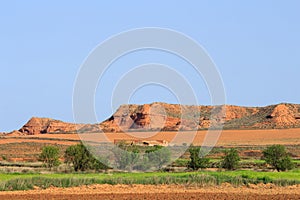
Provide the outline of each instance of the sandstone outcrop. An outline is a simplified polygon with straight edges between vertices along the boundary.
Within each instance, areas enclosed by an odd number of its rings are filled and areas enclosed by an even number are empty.
[[[28,134],[21,132],[17,130],[15,130],[11,132],[10,131],[9,136],[24,136]]]
[[[100,123],[94,124],[78,124],[68,123],[57,120],[46,118],[42,118],[32,117],[20,130],[10,133],[13,135],[31,135],[47,133],[73,133],[78,132],[82,133],[101,132],[149,131],[176,131],[180,130],[185,131],[206,129],[210,128],[241,129],[245,129],[300,128],[300,104],[281,104],[262,107],[242,107],[229,105],[217,106],[187,106],[175,104],[157,103],[138,105],[133,104],[127,105],[121,105],[115,113],[108,119]]]
[[[27,135],[33,135],[47,133],[63,133],[74,132],[78,129],[77,128],[83,126],[81,125],[77,125],[72,123],[68,123],[57,120],[52,119],[48,118],[42,118],[32,117],[20,130],[19,128],[19,132],[20,132]]]
[[[298,118],[299,114],[299,109],[300,109],[299,105],[293,104],[280,104],[278,105],[272,106],[272,110],[271,108],[266,118],[267,120],[255,124],[255,127],[268,128],[290,128],[299,127],[300,122],[300,118]]]

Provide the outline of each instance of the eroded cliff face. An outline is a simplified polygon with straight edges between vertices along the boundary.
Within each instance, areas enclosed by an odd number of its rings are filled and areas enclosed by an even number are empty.
[[[113,130],[117,132],[124,131],[132,130],[141,131],[157,131],[161,130],[166,131],[175,131],[181,129],[188,130],[192,129],[192,123],[195,130],[197,126],[196,122],[193,122],[193,119],[181,119],[181,109],[185,109],[178,105],[173,105],[162,103],[152,103],[154,104],[136,105],[124,105],[120,107],[112,117],[105,121],[101,124],[105,131]],[[185,117],[185,115],[182,116]]]
[[[242,107],[229,105],[217,106],[183,106],[174,104],[156,103],[151,104],[139,105],[122,105],[111,118],[103,122],[101,125],[104,131],[120,132],[130,130],[134,131],[144,130],[142,131],[159,130],[165,131],[194,130],[213,128],[218,128],[222,127],[228,129],[250,129],[289,128],[300,127],[300,105],[294,104],[284,104],[262,107]]]
[[[259,122],[254,125],[254,127],[263,128],[290,128],[299,127],[300,122],[299,113],[300,109],[299,105],[291,104],[280,104],[273,106],[273,107],[268,113],[267,117],[266,115],[266,120]]]
[[[137,105],[122,105],[110,118],[99,124],[74,124],[48,118],[42,118],[32,117],[20,130],[10,133],[16,135],[33,135],[47,133],[58,133],[95,132],[114,132],[137,131],[174,131],[183,130],[181,131],[198,130],[212,128],[221,128],[232,129],[259,129],[282,128],[296,128],[300,127],[300,105],[296,104],[281,104],[263,107],[242,107],[229,105],[217,106],[187,106],[175,104],[156,103],[151,104]]]
[[[78,125],[70,123],[63,122],[61,121],[48,118],[41,118],[33,117],[20,129],[17,131],[21,133],[19,134],[34,135],[46,133],[62,133],[75,132],[78,127],[81,127],[81,125]],[[17,134],[16,131],[15,134]]]
[[[271,120],[272,122],[276,124],[276,126],[282,127],[289,126],[296,124],[297,124],[298,120],[296,118],[296,114],[295,114],[298,110],[297,108],[293,106],[283,105],[277,105],[274,109],[272,113],[270,114]]]

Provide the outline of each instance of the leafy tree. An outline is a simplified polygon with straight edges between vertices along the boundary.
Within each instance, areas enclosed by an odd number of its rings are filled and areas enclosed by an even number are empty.
[[[225,151],[225,155],[221,163],[222,168],[229,170],[234,170],[238,168],[239,164],[240,158],[238,154],[238,151],[236,149],[232,148],[230,149]]]
[[[201,147],[193,147],[189,148],[190,155],[190,159],[191,159],[189,163],[188,162],[188,166],[190,169],[197,170],[200,168],[203,169],[208,167],[209,165],[209,158],[207,158],[203,157],[203,153],[200,148]]]
[[[79,144],[70,146],[66,149],[65,154],[65,163],[72,164],[75,171],[85,171],[89,169],[93,169],[98,170],[103,169],[107,169],[108,167],[104,164],[95,158],[93,156],[88,150],[82,143]]]
[[[278,171],[284,171],[292,169],[294,166],[294,165],[284,146],[280,145],[273,145],[269,147],[268,147],[263,151],[263,155],[262,159],[266,161],[266,163],[270,164],[272,166]]]
[[[123,143],[119,143],[117,148],[116,146],[112,152],[114,153],[115,157],[115,161],[119,169],[124,170],[132,171],[133,170],[147,170],[153,167],[161,169],[161,168],[171,160],[171,153],[169,149],[158,145],[151,147],[147,147],[147,148],[144,152],[140,152],[141,147],[140,149],[138,146],[134,145],[127,145]]]
[[[39,157],[40,160],[43,161],[45,166],[51,170],[53,167],[58,166],[59,166],[60,163],[59,158],[59,148],[54,146],[46,146],[42,148],[42,151]]]
[[[110,168],[106,165],[103,163],[108,163],[108,161],[103,159],[104,158],[95,159],[97,158],[92,157],[90,161],[89,168],[97,171],[104,170],[106,170]]]
[[[171,160],[171,153],[169,149],[161,146],[154,146],[154,147],[145,151],[145,153],[144,157],[145,157],[149,158],[147,159],[150,165],[148,166],[155,166],[159,168],[160,169]]]
[[[138,148],[133,147],[129,148],[124,148],[124,150],[122,145],[122,148],[118,147],[114,148],[113,151],[114,154],[116,159],[115,159],[119,169],[132,171],[135,165],[137,164],[140,157],[139,151]]]
[[[73,145],[67,148],[65,152],[65,162],[68,163],[72,163],[75,171],[84,171],[88,169],[89,167],[90,158],[91,156],[88,151],[82,143],[81,144]]]

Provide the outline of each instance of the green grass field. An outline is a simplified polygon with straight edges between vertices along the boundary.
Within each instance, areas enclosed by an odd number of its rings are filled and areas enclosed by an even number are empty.
[[[47,188],[51,186],[60,187],[69,187],[82,185],[97,184],[150,184],[154,185],[161,184],[179,184],[199,186],[214,185],[219,185],[225,182],[230,183],[234,186],[263,183],[272,183],[276,185],[283,186],[298,184],[300,184],[300,170],[296,170],[287,172],[256,172],[243,170],[241,171],[207,172],[209,171],[197,172],[186,172],[174,173],[160,172],[138,173],[97,173],[59,174],[0,174],[0,190],[24,190],[31,189],[35,186],[43,188]]]
[[[35,177],[54,178],[95,178],[100,180],[107,178],[129,178],[133,179],[140,180],[144,179],[148,177],[164,177],[168,176],[182,178],[180,177],[185,177],[189,175],[198,174],[202,174],[216,176],[225,176],[234,177],[238,176],[250,178],[254,179],[259,178],[268,177],[272,179],[279,179],[296,180],[300,181],[300,169],[286,172],[257,172],[249,170],[226,171],[218,172],[211,172],[207,171],[199,172],[183,172],[175,173],[163,172],[129,173],[111,173],[113,174],[105,173],[79,173],[65,174],[61,173],[47,174],[30,174],[14,173],[0,174],[0,181],[5,181],[17,178],[31,178]]]

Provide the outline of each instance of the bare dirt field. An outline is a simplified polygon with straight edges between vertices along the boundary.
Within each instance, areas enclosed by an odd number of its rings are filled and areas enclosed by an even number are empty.
[[[177,144],[181,144],[185,141],[192,141],[194,145],[201,145],[207,136],[217,138],[218,132],[214,131],[207,133],[207,131],[198,131],[197,133],[191,132],[140,132],[118,133],[102,133],[72,134],[43,134],[26,136],[14,137],[7,136],[0,139],[0,144],[16,142],[29,142],[54,143],[70,145],[82,139],[89,141],[93,141],[97,142],[108,141],[112,142],[118,139],[134,139],[157,140],[165,140]],[[270,130],[223,130],[220,135],[217,142],[217,146],[253,145],[257,146],[275,144],[292,145],[296,145],[300,144],[300,129],[274,129]]]
[[[28,142],[33,143],[41,143],[54,144],[71,145],[78,143],[78,141],[66,141],[52,140],[42,139],[44,140],[37,139],[21,138],[8,138],[0,140],[0,146],[1,144],[18,143]]]
[[[250,185],[247,187],[243,187],[235,188],[228,184],[224,184],[218,187],[193,188],[187,188],[183,186],[175,185],[113,185],[95,185],[67,188],[50,188],[43,190],[38,189],[30,191],[0,192],[0,199],[76,199],[145,199],[153,200],[156,199],[168,199],[172,200],[179,199],[183,199],[187,200],[192,199],[240,199],[280,199],[284,200],[289,199],[300,199],[300,185],[298,185],[287,187],[277,187],[270,184],[262,185]]]

